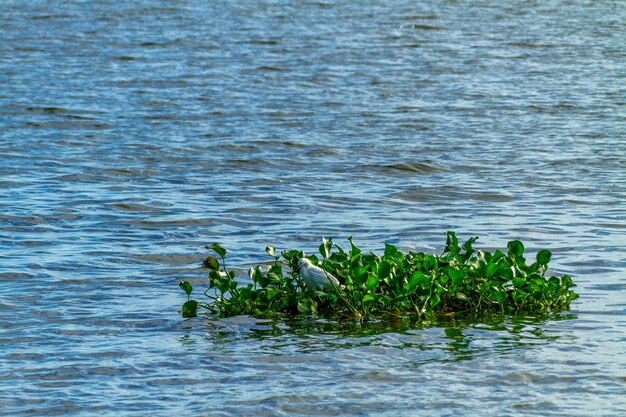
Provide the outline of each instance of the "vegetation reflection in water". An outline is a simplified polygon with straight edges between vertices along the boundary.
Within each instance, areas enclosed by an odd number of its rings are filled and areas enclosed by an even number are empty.
[[[385,318],[412,316],[422,320],[447,315],[482,315],[495,312],[510,313],[564,310],[579,296],[570,289],[575,286],[569,275],[546,277],[551,254],[549,250],[540,250],[531,264],[526,261],[523,244],[516,240],[508,242],[506,254],[498,249],[494,253],[474,249],[473,244],[479,237],[473,237],[460,245],[455,232],[447,232],[446,246],[441,256],[410,252],[405,255],[392,245],[386,243],[384,254],[363,253],[349,237],[350,249],[346,251],[330,239],[324,239],[319,248],[321,259],[313,254],[304,262],[305,254],[300,250],[283,251],[280,257],[271,245],[265,249],[275,260],[266,270],[259,265],[248,270],[252,283],[242,286],[237,283],[235,272],[226,267],[226,248],[218,244],[206,246],[222,259],[208,256],[202,265],[209,269],[209,289],[204,293],[211,302],[200,302],[191,299],[192,285],[185,281],[179,283],[189,299],[182,306],[182,316],[195,317],[199,306],[205,308],[215,315],[223,317],[246,314],[258,315],[303,313],[325,316],[354,317],[365,321],[374,317]],[[328,280],[322,286],[319,281],[311,282],[311,272],[327,275]],[[311,268],[305,274],[304,268]]]
[[[416,321],[409,317],[382,320],[374,319],[364,322],[353,320],[330,319],[301,315],[261,317],[243,316],[203,320],[188,323],[196,329],[209,328],[208,332],[202,333],[203,339],[213,345],[235,352],[243,345],[247,351],[251,343],[269,351],[286,352],[291,347],[302,353],[315,353],[328,350],[366,348],[370,346],[394,349],[415,349],[430,353],[414,359],[419,362],[439,362],[471,360],[484,353],[489,355],[496,351],[503,355],[559,341],[566,344],[574,343],[575,338],[567,342],[572,336],[566,332],[552,331],[544,326],[549,322],[569,321],[577,318],[576,314],[569,312],[539,312],[541,313],[504,315],[495,313],[475,318],[462,318],[451,316],[442,316],[434,320]],[[186,334],[184,344],[195,344],[194,338]]]

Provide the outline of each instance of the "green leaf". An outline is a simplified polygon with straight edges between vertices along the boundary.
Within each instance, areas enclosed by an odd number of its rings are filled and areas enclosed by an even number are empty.
[[[267,245],[265,249],[266,253],[267,253],[272,256],[276,258],[275,247],[270,245]]]
[[[209,288],[212,288],[218,285],[218,281],[221,279],[221,275],[219,271],[215,271],[211,270],[208,276],[209,284]]]
[[[485,270],[485,277],[488,278],[492,277],[497,271],[499,267],[498,266],[498,265],[492,262],[489,262],[486,267]]]
[[[231,289],[231,280],[230,280],[226,278],[221,278],[217,280],[217,286],[219,290],[221,293],[225,293]]]
[[[465,254],[463,255],[463,259],[466,260],[470,258],[470,257],[475,251],[473,247],[473,243],[479,239],[478,237],[473,237],[469,239],[461,246],[465,250]]]
[[[433,309],[437,307],[441,301],[441,299],[439,295],[437,294],[433,294],[430,299],[430,308]]]
[[[419,276],[418,286],[425,289],[429,288],[431,285],[431,278],[423,273],[418,271],[412,275],[418,274]]]
[[[452,283],[456,285],[457,284],[461,282],[466,276],[466,274],[464,271],[460,270],[453,269],[449,269],[447,272],[452,281]]]
[[[352,270],[355,284],[359,285],[365,283],[367,279],[368,275],[367,270],[363,267],[357,267]]]
[[[564,287],[570,289],[568,288],[576,287],[576,286],[569,275],[563,275],[561,278],[561,282]]]
[[[219,270],[220,264],[219,266],[219,261],[215,258],[211,256],[207,256],[204,260],[202,266],[209,269],[214,270]]]
[[[331,263],[340,264],[342,264],[348,261],[348,258],[345,252],[334,252],[336,253],[332,253],[328,259]]]
[[[282,255],[285,260],[290,261],[295,258],[298,259],[304,257],[303,251],[295,250],[285,251],[285,250],[281,252]]]
[[[438,269],[438,257],[432,255],[428,255],[424,257],[423,265],[425,270],[434,270]]]
[[[515,240],[508,242],[507,246],[508,250],[508,253],[511,258],[518,258],[523,256],[524,251],[524,247],[522,243],[518,240]]]
[[[513,285],[515,288],[519,288],[523,286],[527,282],[525,279],[519,278],[515,278],[513,279],[512,280]]]
[[[189,297],[193,289],[192,284],[186,281],[182,281],[179,283],[179,287],[183,289],[187,296]]]
[[[278,264],[274,264],[276,265],[272,265],[268,270],[266,276],[270,279],[279,282],[283,279],[282,270],[282,266]]]
[[[496,263],[500,260],[506,256],[502,251],[498,250],[496,250],[490,260],[492,262]]]
[[[446,232],[447,237],[446,246],[444,252],[454,255],[458,254],[460,250],[460,248],[458,244],[458,239],[455,232],[451,231],[447,231],[449,232]]]
[[[322,243],[319,248],[319,252],[323,257],[325,259],[329,257],[331,252],[332,245],[333,245],[331,236],[330,238],[329,236],[328,240],[325,238],[322,239]]]
[[[411,276],[406,284],[405,283],[404,289],[407,293],[412,294],[419,284],[424,281],[426,277],[422,272],[416,271]]]
[[[361,302],[362,306],[364,309],[368,309],[371,304],[375,301],[375,299],[372,295],[368,294],[364,296]]]
[[[495,287],[492,287],[490,291],[490,295],[499,303],[503,303],[505,301],[506,297],[504,293],[502,291]]]
[[[385,242],[385,246],[384,257],[389,258],[394,258],[399,255],[399,251],[396,247]]]
[[[510,280],[514,278],[515,276],[515,269],[512,265],[511,267],[501,269],[499,272],[499,274],[502,278],[506,280]]]
[[[370,274],[367,279],[366,283],[366,287],[369,291],[373,291],[378,285],[379,281],[380,281],[378,277],[372,274]]]
[[[268,301],[271,301],[275,299],[281,292],[280,290],[269,288],[268,288],[264,291],[266,291],[266,296]]]
[[[269,286],[270,280],[263,271],[260,265],[255,266],[257,267],[253,267],[249,269],[248,274],[253,281],[254,282],[258,284],[263,288],[267,287],[268,284]]]
[[[182,309],[182,316],[185,318],[197,317],[198,302],[194,300],[189,300],[183,304]]]
[[[381,261],[378,271],[378,276],[380,280],[383,280],[389,277],[391,272],[391,266],[389,262],[385,261]]]
[[[207,244],[206,249],[215,251],[220,257],[224,258],[226,255],[226,249],[221,246],[221,245],[217,243],[212,243],[214,244],[208,245]]]
[[[348,242],[349,240],[351,246],[350,255],[351,259],[361,254],[361,250],[353,243],[352,236],[351,236],[349,237],[348,238]]]
[[[536,257],[537,261],[540,265],[547,265],[550,261],[552,253],[548,250],[541,250],[537,253]]]
[[[512,295],[515,302],[519,303],[523,302],[528,295],[525,291],[521,290],[515,290]]]
[[[472,237],[462,244],[462,248],[466,251],[470,252],[470,253],[474,251],[473,247],[472,245],[480,238],[478,237]]]
[[[248,300],[252,298],[253,294],[252,289],[249,287],[244,287],[239,289],[239,294],[241,299],[244,300]]]
[[[460,300],[465,302],[469,301],[469,299],[464,293],[460,292],[457,292],[454,294],[456,298]]]
[[[297,309],[300,313],[307,314],[316,314],[317,312],[317,307],[318,305],[316,301],[307,298],[302,300],[297,303]]]

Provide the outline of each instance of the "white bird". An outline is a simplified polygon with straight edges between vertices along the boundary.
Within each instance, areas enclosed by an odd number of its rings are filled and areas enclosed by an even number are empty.
[[[312,288],[322,290],[322,289],[335,287],[340,289],[340,283],[335,277],[321,268],[312,264],[311,260],[304,258],[298,259],[298,268],[300,275],[306,284],[312,287]]]

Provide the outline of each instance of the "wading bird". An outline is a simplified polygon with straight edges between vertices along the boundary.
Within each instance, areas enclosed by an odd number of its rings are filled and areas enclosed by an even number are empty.
[[[339,281],[332,275],[321,268],[312,264],[310,260],[306,258],[302,258],[298,260],[298,270],[302,278],[306,284],[315,289],[322,289],[335,287],[339,289],[340,287]]]

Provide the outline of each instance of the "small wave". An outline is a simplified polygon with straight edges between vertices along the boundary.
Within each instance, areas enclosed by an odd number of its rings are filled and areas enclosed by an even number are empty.
[[[253,40],[255,39],[246,41],[246,43],[254,45],[278,45],[279,43],[278,41],[272,40]]]
[[[62,114],[70,112],[68,111],[70,110],[63,108],[59,107],[55,107],[49,106],[51,107],[25,107],[24,110],[30,113],[49,114]]]
[[[66,19],[70,19],[76,18],[80,17],[76,15],[64,14],[49,14],[51,15],[45,14],[47,15],[35,15],[30,18],[32,20],[47,20]]]
[[[448,170],[437,166],[432,164],[422,163],[402,163],[398,164],[384,165],[378,167],[380,171],[388,173],[402,172],[421,173],[449,172]]]
[[[157,211],[162,212],[161,209],[141,204],[123,203],[114,203],[109,205],[110,207],[121,211],[138,212],[152,212]]]
[[[555,45],[543,44],[539,43],[523,42],[511,42],[506,45],[510,46],[522,48],[552,48],[557,46]]]
[[[442,26],[431,25],[419,24],[412,24],[408,25],[404,25],[403,27],[405,28],[421,30],[432,30],[434,31],[447,30],[447,28]]]
[[[260,71],[273,72],[282,72],[286,71],[285,69],[277,67],[269,66],[261,66],[256,69]]]
[[[127,224],[133,226],[137,226],[149,228],[164,228],[173,227],[196,226],[211,226],[217,224],[215,220],[207,218],[198,218],[194,219],[190,218],[191,219],[173,220],[138,220],[123,222],[118,222],[118,224]]]

